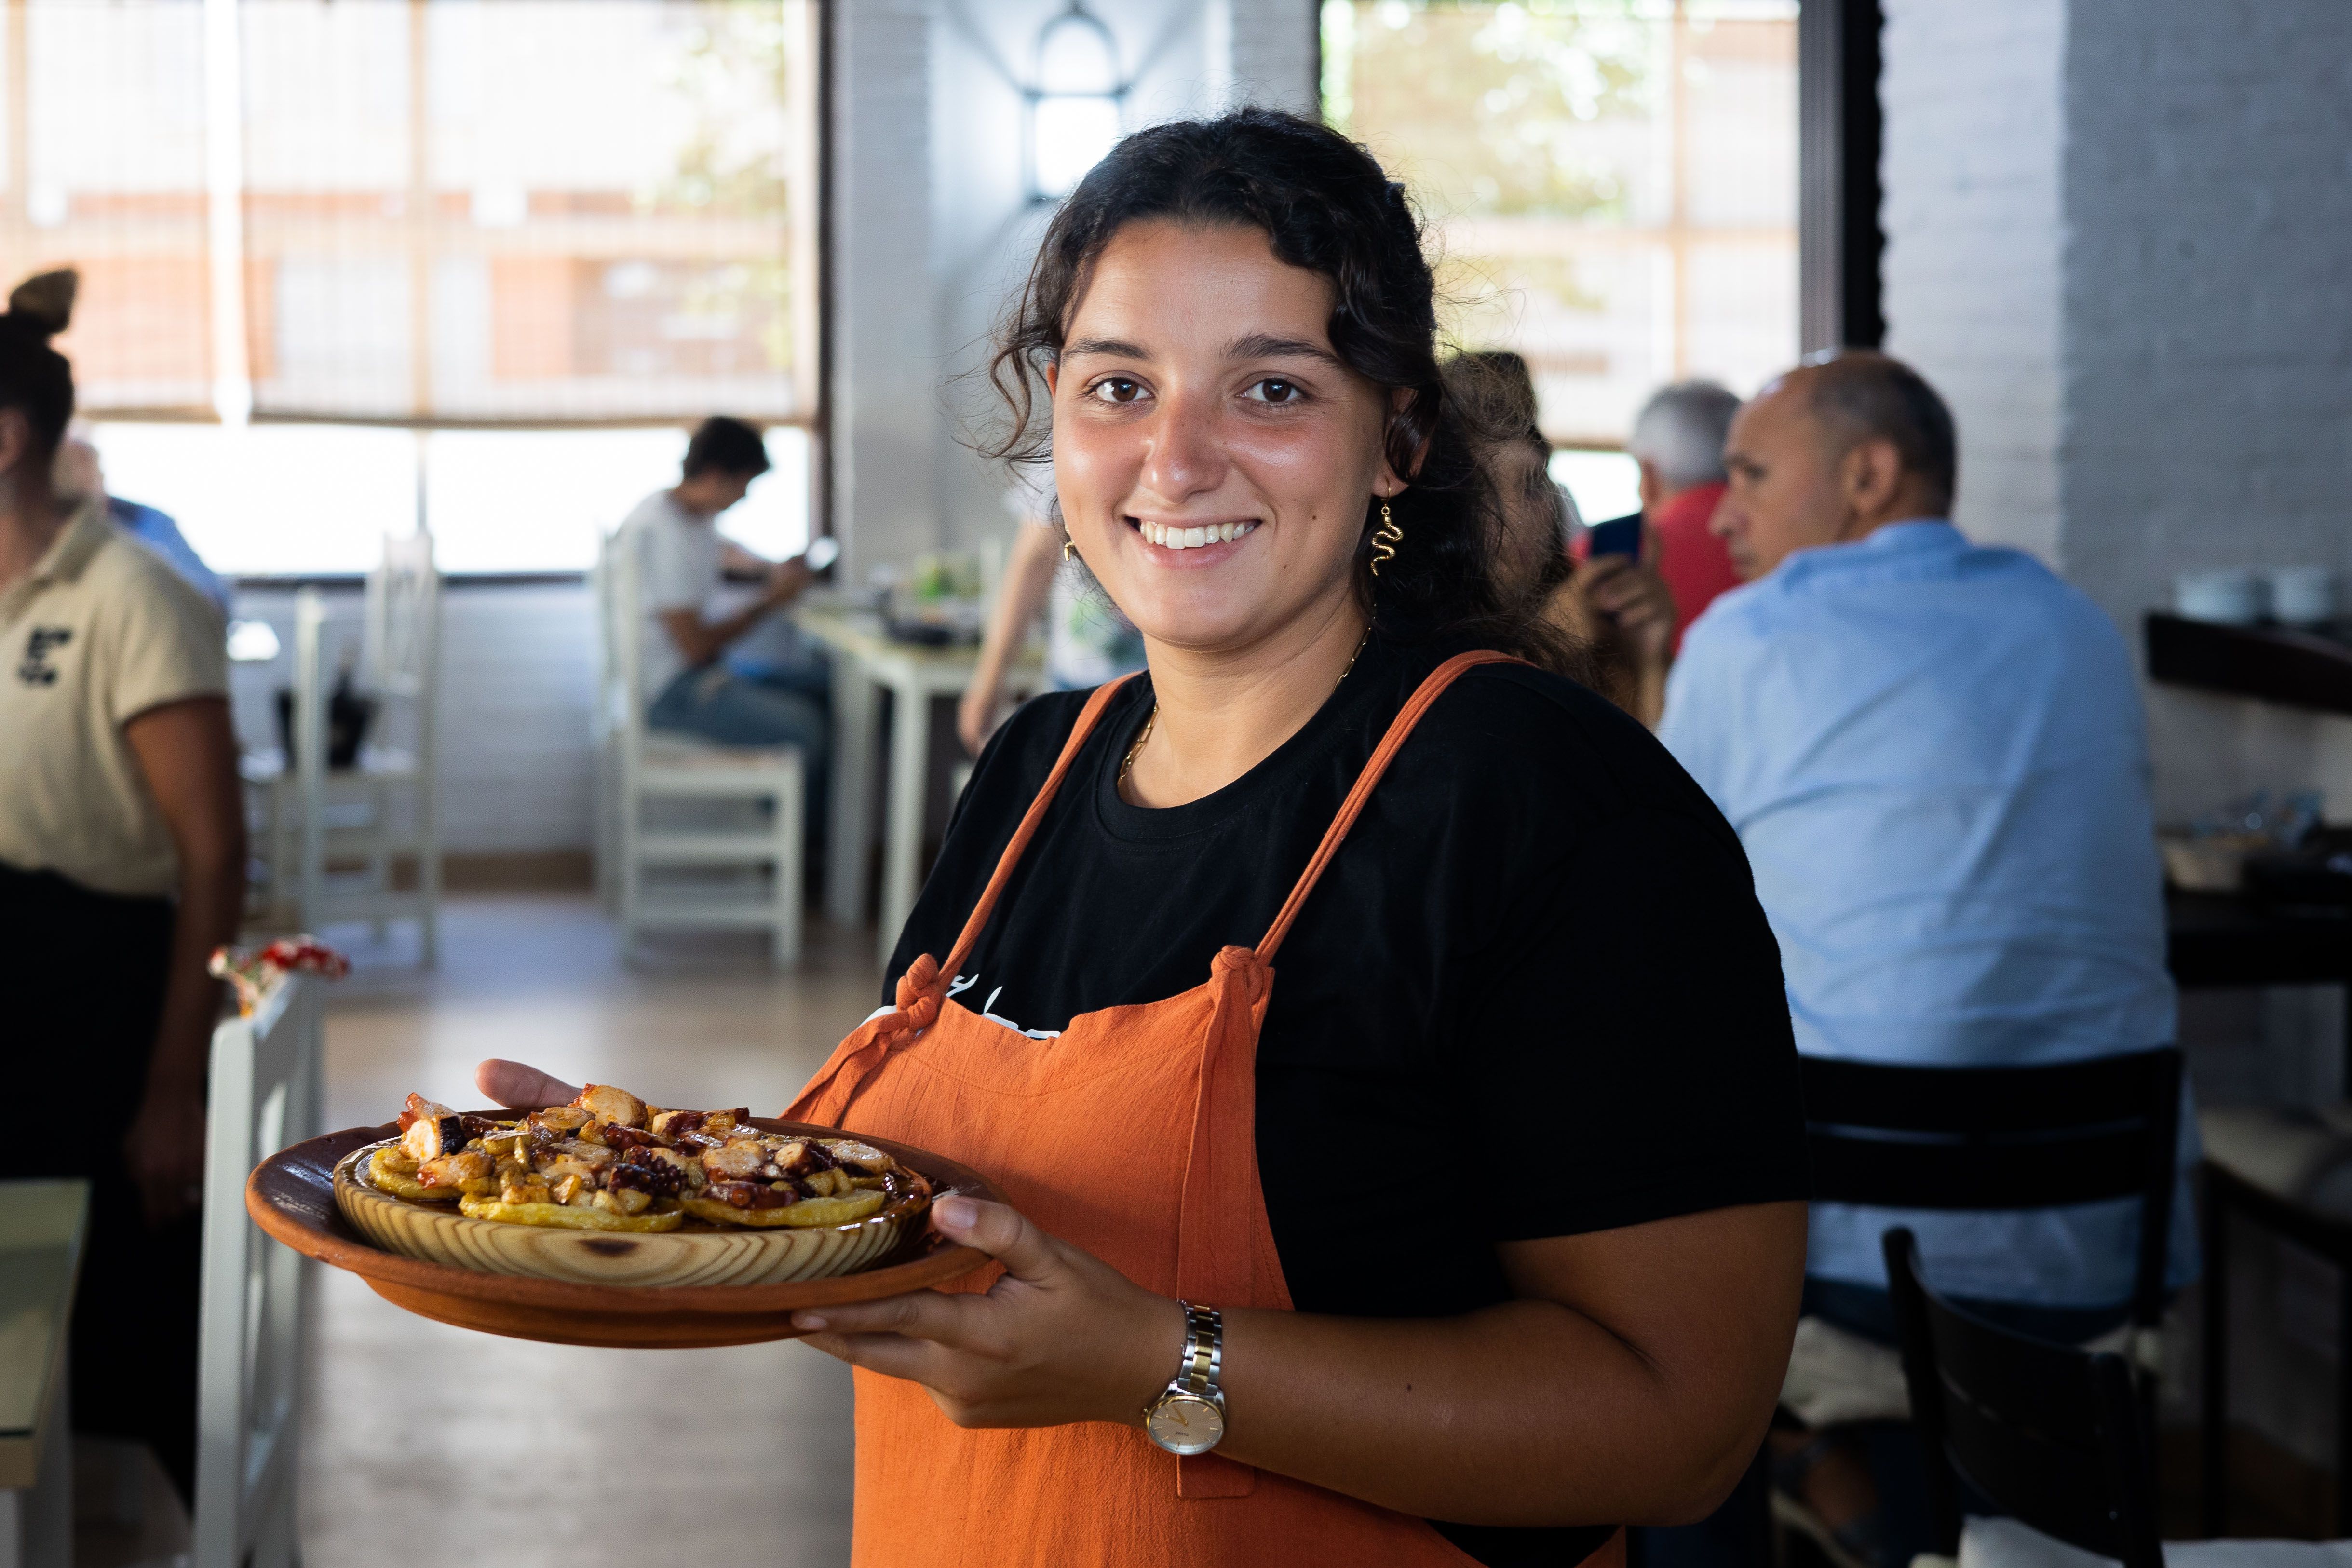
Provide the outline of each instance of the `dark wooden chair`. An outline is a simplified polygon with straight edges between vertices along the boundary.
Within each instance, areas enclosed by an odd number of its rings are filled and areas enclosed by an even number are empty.
[[[1918,1068],[1807,1057],[1801,1063],[1815,1201],[1927,1210],[2028,1211],[2136,1196],[2142,1215],[2129,1318],[2137,1329],[2155,1329],[2164,1307],[2167,1245],[2171,1226],[2182,1068],[2179,1050],[2169,1047],[2047,1066],[1975,1068]]]
[[[2131,1368],[2122,1357],[2053,1344],[1993,1326],[1947,1302],[1921,1283],[1913,1233],[1897,1227],[1884,1237],[1885,1254],[1915,1422],[1922,1438],[1929,1507],[1939,1552],[1958,1556],[1962,1524],[1960,1487],[1963,1480],[2001,1512],[2071,1545],[2120,1561],[2125,1568],[2164,1568],[2156,1516],[2154,1461]]]
[[[2175,1193],[2182,1059],[2179,1049],[2168,1047],[2045,1066],[1954,1068],[1888,1065],[1816,1057],[1800,1058],[1814,1199],[1890,1208],[1951,1211],[2021,1211],[2137,1197],[2141,1219],[2129,1311],[2142,1399],[2153,1415],[2155,1332],[2164,1307],[2167,1253]],[[1827,1526],[1777,1485],[1763,1496],[1769,1517],[1811,1537],[1837,1562]]]

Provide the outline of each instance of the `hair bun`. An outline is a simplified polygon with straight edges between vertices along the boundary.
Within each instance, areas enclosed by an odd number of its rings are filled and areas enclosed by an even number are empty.
[[[7,314],[37,328],[44,338],[62,333],[68,326],[79,287],[79,273],[68,268],[34,275],[17,285],[9,294]]]

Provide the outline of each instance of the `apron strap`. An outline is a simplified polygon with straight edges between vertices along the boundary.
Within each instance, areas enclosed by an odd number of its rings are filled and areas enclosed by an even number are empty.
[[[1479,650],[1455,655],[1429,674],[1399,713],[1357,779],[1310,860],[1256,950],[1257,957],[1270,964],[1307,896],[1340,847],[1371,794],[1420,719],[1454,680],[1473,668],[1486,664],[1528,662],[1497,651]]]
[[[944,984],[956,975],[975,945],[1003,889],[1083,746],[1115,694],[1135,676],[1130,672],[1096,689],[1083,708],[1054,766],[1015,830],[946,961],[939,965],[935,984]]]

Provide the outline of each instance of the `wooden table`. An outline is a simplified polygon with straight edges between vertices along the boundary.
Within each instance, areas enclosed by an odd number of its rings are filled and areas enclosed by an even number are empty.
[[[88,1187],[79,1180],[0,1181],[0,1568],[69,1568],[72,1551],[71,1458],[68,1331],[87,1227]]]
[[[970,683],[979,658],[976,647],[926,647],[890,638],[878,614],[813,605],[794,612],[800,629],[829,648],[834,663],[834,755],[829,833],[832,859],[827,877],[827,913],[835,921],[852,922],[864,917],[864,851],[871,835],[870,803],[874,800],[878,692],[887,688],[893,696],[890,777],[884,812],[884,854],[877,934],[878,962],[887,964],[918,895],[925,868],[921,861],[929,769],[930,703],[935,696],[960,696]],[[1035,688],[1041,661],[1026,649],[1007,672],[1012,683]]]

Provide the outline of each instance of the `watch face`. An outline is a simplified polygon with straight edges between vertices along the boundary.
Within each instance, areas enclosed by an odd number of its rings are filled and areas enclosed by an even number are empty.
[[[1223,1414],[1213,1402],[1187,1392],[1165,1395],[1153,1408],[1147,1421],[1147,1433],[1160,1447],[1179,1455],[1204,1454],[1218,1444],[1225,1432]]]

